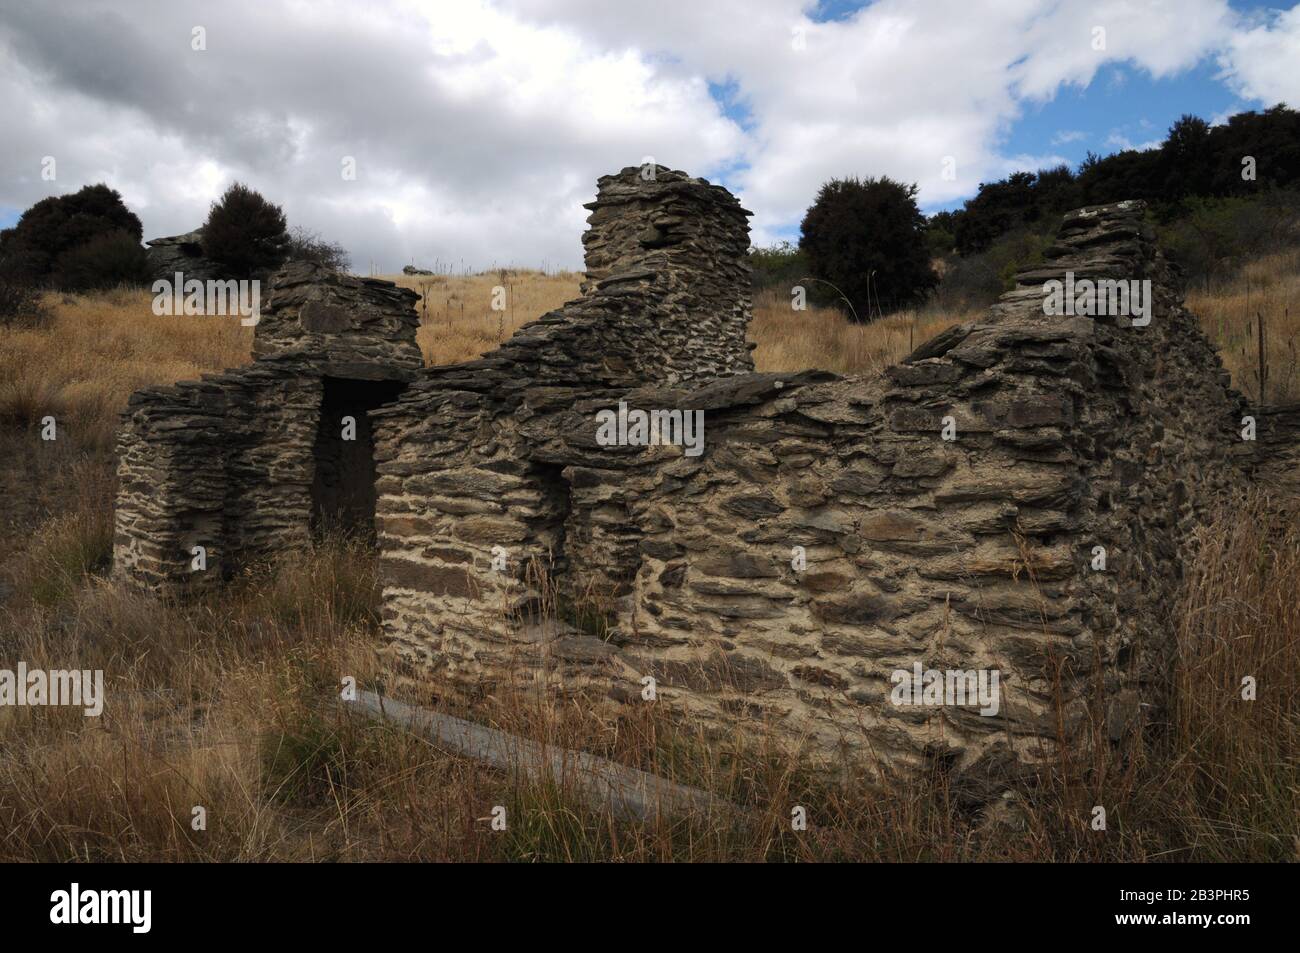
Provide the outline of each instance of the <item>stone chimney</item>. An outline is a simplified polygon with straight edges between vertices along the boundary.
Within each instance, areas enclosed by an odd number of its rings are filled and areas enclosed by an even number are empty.
[[[629,167],[599,179],[597,199],[583,207],[590,209],[589,229],[584,235],[586,278],[582,285],[582,294],[631,295],[635,289],[647,291],[659,300],[654,336],[674,380],[753,370],[745,337],[752,310],[748,218],[750,214],[727,189],[663,166]],[[638,333],[623,317],[619,319],[629,334]]]
[[[424,365],[415,337],[420,322],[413,305],[420,297],[413,291],[383,280],[352,277],[310,262],[291,262],[271,279],[268,299],[263,301],[260,318],[254,333],[253,357],[258,361],[270,360],[300,364],[302,374],[369,380],[410,380]]]

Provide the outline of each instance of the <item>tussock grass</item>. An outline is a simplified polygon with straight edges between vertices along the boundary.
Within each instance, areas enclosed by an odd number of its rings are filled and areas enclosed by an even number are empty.
[[[861,375],[877,373],[905,358],[915,347],[949,327],[978,316],[978,312],[943,313],[930,308],[894,314],[869,324],[852,324],[839,310],[810,307],[805,311],[793,311],[788,296],[775,292],[762,292],[755,298],[750,337],[758,345],[753,354],[758,371],[798,371],[814,367],[846,375]]]
[[[90,454],[77,450],[68,440],[48,442],[33,438],[24,441],[11,437],[0,441],[0,452],[8,462],[0,472],[0,513],[5,516],[4,534],[0,534],[0,592],[10,589],[41,604],[56,604],[76,589],[86,574],[106,567],[111,557],[112,531],[112,504],[116,484],[109,459],[102,454]]]
[[[84,447],[111,448],[118,417],[131,393],[146,386],[172,383],[244,363],[250,358],[252,331],[231,317],[155,316],[151,308],[152,295],[148,291],[120,289],[92,295],[46,295],[45,304],[50,316],[43,326],[0,330],[0,420],[9,426],[36,428],[43,416],[54,415],[63,433],[73,437]]]
[[[36,428],[48,414],[84,448],[110,450],[120,414],[130,394],[143,387],[171,383],[245,364],[250,358],[253,331],[231,317],[153,316],[150,292],[119,289],[93,295],[46,295],[46,320],[39,325],[0,328],[0,428]],[[580,274],[504,269],[478,275],[384,276],[423,295],[417,340],[428,366],[471,360],[494,349],[523,325],[579,296]],[[979,316],[981,312],[947,312],[933,306],[887,317],[867,325],[853,325],[837,309],[812,306],[806,311],[794,312],[787,297],[774,291],[757,294],[750,334],[759,371],[795,371],[816,367],[844,374],[873,374],[905,357],[914,347],[950,326]],[[1253,396],[1258,394],[1257,311],[1267,322],[1268,399],[1300,399],[1300,304],[1300,252],[1290,251],[1263,258],[1214,289],[1189,292],[1187,303],[1221,351],[1236,387]],[[494,287],[505,287],[505,311],[492,310]]]
[[[0,613],[2,657],[46,668],[103,668],[108,682],[105,713],[97,720],[70,709],[2,709],[0,722],[0,860],[797,860],[1274,860],[1295,858],[1300,839],[1300,613],[1291,596],[1300,584],[1300,529],[1275,522],[1268,500],[1255,496],[1202,529],[1199,556],[1189,565],[1174,655],[1171,704],[1146,735],[1116,746],[1079,747],[1011,788],[1012,812],[980,813],[962,798],[940,766],[921,778],[898,782],[874,764],[820,766],[761,728],[723,735],[659,706],[633,705],[614,715],[572,698],[526,695],[503,686],[474,710],[476,719],[557,747],[593,752],[711,792],[737,807],[634,825],[588,803],[564,777],[527,778],[453,757],[390,725],[348,716],[327,701],[348,674],[363,686],[377,683],[374,567],[367,551],[348,539],[327,539],[300,556],[249,571],[223,591],[183,605],[145,595],[104,578],[92,567],[53,598],[14,597]],[[38,532],[37,548],[59,548],[70,530],[60,522]],[[1240,700],[1241,675],[1257,678],[1258,700]],[[1107,807],[1108,831],[1091,830],[1092,807]],[[807,811],[809,830],[793,831],[790,812],[798,805]],[[195,805],[207,809],[208,830],[190,829]],[[491,830],[492,810],[506,808],[507,830]]]
[[[1260,317],[1264,322],[1267,366],[1264,396],[1268,402],[1300,401],[1300,247],[1263,257],[1248,264],[1238,274],[1207,290],[1189,290],[1185,304],[1198,318],[1202,327],[1220,350],[1235,387],[1253,399],[1260,395],[1258,339]]]
[[[524,324],[560,307],[580,295],[581,274],[568,272],[548,273],[515,269],[501,269],[478,275],[456,276],[441,275],[427,276],[389,275],[381,277],[414,290],[423,297],[417,306],[423,321],[417,337],[426,365],[432,366],[473,360],[499,346]],[[504,310],[493,310],[494,288],[504,288]]]

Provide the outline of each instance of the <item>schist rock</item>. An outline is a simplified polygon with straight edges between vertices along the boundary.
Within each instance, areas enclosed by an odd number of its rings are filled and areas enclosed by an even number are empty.
[[[746,332],[751,314],[747,211],[723,187],[656,165],[600,178],[584,238],[587,271],[581,297],[529,324],[481,360],[424,368],[413,291],[297,263],[278,273],[255,333],[253,364],[221,376],[135,394],[120,432],[115,571],[150,587],[183,589],[205,585],[256,557],[297,549],[326,517],[344,514],[373,531],[383,585],[381,652],[390,688],[470,703],[503,685],[583,697],[594,706],[635,704],[652,678],[658,701],[720,731],[772,730],[822,756],[884,759],[891,771],[917,770],[939,755],[961,770],[979,765],[980,790],[993,790],[988,765],[1017,769],[1051,754],[1058,724],[1081,724],[1085,697],[1099,683],[1116,698],[1140,697],[1121,730],[1160,709],[1168,683],[1173,595],[1196,530],[1222,496],[1257,477],[1294,490],[1300,414],[1260,412],[1261,440],[1245,450],[1238,432],[1246,407],[1181,299],[1137,202],[1072,211],[1046,257],[980,319],[946,331],[879,376],[843,378],[820,371],[755,374]],[[1045,315],[1043,285],[1069,275],[1150,283],[1150,323],[1139,327],[1109,315]],[[984,708],[890,704],[890,677],[913,669],[997,673],[1005,699]],[[666,422],[702,413],[701,441],[597,439],[602,417],[624,405]],[[191,572],[191,548],[207,550],[207,571]],[[1093,569],[1095,546],[1112,554],[1106,571]],[[344,417],[354,421],[355,441],[338,439]],[[1059,700],[1043,671],[1062,671]]]

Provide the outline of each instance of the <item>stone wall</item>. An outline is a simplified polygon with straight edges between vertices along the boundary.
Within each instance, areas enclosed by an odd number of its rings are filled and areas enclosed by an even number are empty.
[[[467,677],[475,680],[492,645],[514,651],[519,641],[502,629],[517,627],[526,643],[548,626],[548,585],[572,565],[576,573],[595,573],[601,587],[628,591],[637,566],[636,538],[624,536],[612,508],[593,507],[584,514],[581,559],[569,557],[580,536],[570,524],[572,489],[558,462],[534,453],[537,430],[580,401],[601,394],[615,395],[644,382],[685,384],[753,370],[745,333],[750,316],[747,214],[727,191],[682,173],[655,166],[602,177],[584,238],[588,270],[582,297],[526,326],[496,351],[477,361],[429,370],[397,403],[376,412],[377,520],[386,586],[384,616],[407,669],[465,657]],[[506,571],[477,571],[493,564],[494,546],[505,550]],[[462,639],[463,650],[444,654],[434,646]],[[576,579],[566,579],[565,594],[581,587]]]
[[[276,275],[255,331],[253,364],[197,381],[139,391],[129,401],[117,439],[119,491],[115,515],[114,570],[121,576],[154,588],[175,588],[209,584],[250,561],[306,547],[313,517],[313,484],[326,378],[405,383],[422,364],[416,337],[415,294],[386,282],[342,276],[310,263],[294,263]],[[204,546],[207,569],[194,571],[192,548]]]
[[[661,702],[724,730],[763,725],[830,758],[850,751],[907,770],[940,756],[977,781],[1043,758],[1060,735],[1119,736],[1161,701],[1172,643],[1170,622],[1192,535],[1214,505],[1255,479],[1289,499],[1300,497],[1300,415],[1292,408],[1249,411],[1180,298],[1136,202],[1071,212],[1042,265],[1025,272],[984,318],[946,330],[879,377],[843,378],[824,372],[754,373],[745,331],[750,317],[747,213],[724,189],[659,166],[601,178],[585,238],[587,273],[580,298],[530,324],[481,360],[422,369],[412,292],[299,264],[278,275],[256,333],[252,366],[135,396],[123,421],[115,559],[118,573],[157,588],[211,580],[253,559],[304,545],[330,505],[374,521],[382,577],[387,689],[473,702],[506,686],[583,696],[595,705],[639,704],[648,678]],[[895,705],[894,676],[914,668],[1000,674],[997,713],[980,713],[978,705]],[[1153,303],[1149,324],[1115,314],[1045,314],[1049,280],[1149,281]],[[610,445],[599,436],[601,413],[620,409],[704,414],[703,452],[672,444]],[[335,445],[342,415],[356,417],[359,445]],[[208,547],[208,573],[190,572],[190,546]],[[1242,441],[1243,417],[1257,416],[1259,440]]]
[[[828,754],[854,748],[906,766],[943,752],[974,776],[1041,757],[1050,738],[1093,721],[1118,736],[1157,687],[1171,641],[1170,612],[1192,531],[1217,499],[1242,485],[1241,398],[1180,300],[1135,202],[1071,213],[1043,266],[1026,272],[984,319],[945,331],[880,378],[840,379],[825,373],[644,377],[636,389],[520,379],[500,351],[475,365],[439,370],[381,416],[379,513],[392,684],[471,700],[507,682],[617,702],[639,700],[645,676],[654,677],[660,700],[723,727],[764,721]],[[606,447],[596,442],[597,413],[623,400],[632,408],[703,410],[705,452],[690,457],[679,447]],[[1144,328],[1123,317],[1044,315],[1044,281],[1073,276],[1152,281],[1155,313]],[[1000,671],[1002,702],[995,717],[968,707],[902,707],[890,703],[892,673],[923,668]],[[606,612],[594,620],[569,606],[593,591],[607,596]],[[1102,685],[1104,704],[1088,712],[1088,687]],[[1106,550],[1106,569],[1093,569],[1098,545]]]
[[[621,624],[618,654],[591,683],[622,681],[620,695],[646,674],[719,723],[756,716],[804,733],[821,749],[867,748],[897,765],[952,748],[965,768],[1035,758],[1057,729],[1056,686],[1063,684],[1068,705],[1060,715],[1067,732],[1085,717],[1084,688],[1101,683],[1107,704],[1096,715],[1118,734],[1166,671],[1171,609],[1191,533],[1217,499],[1243,483],[1235,465],[1243,407],[1212,349],[1170,288],[1169,277],[1141,224],[1141,208],[1131,204],[1069,215],[1045,266],[1026,273],[984,320],[950,330],[877,379],[802,383],[782,375],[753,375],[686,393],[644,391],[627,396],[632,405],[702,407],[709,422],[705,455],[636,464],[637,479],[614,478],[644,534],[632,610]],[[1044,316],[1042,283],[1069,271],[1080,276],[1150,279],[1157,297],[1150,326],[1132,328],[1124,318]],[[1003,706],[992,718],[970,707],[908,708],[890,704],[891,674],[920,662],[925,669],[1000,670]],[[806,569],[791,568],[793,546],[805,547]],[[1094,546],[1106,548],[1106,569],[1093,570]],[[954,440],[943,440],[945,417],[955,426]]]
[[[183,274],[186,280],[219,280],[225,277],[223,266],[205,256],[203,246],[203,229],[199,228],[190,232],[174,236],[156,238],[148,241],[146,254],[151,279],[172,282],[178,272]]]
[[[119,491],[115,515],[114,566],[115,573],[156,589],[210,584],[253,559],[304,547],[310,518],[311,453],[321,390],[320,380],[257,366],[171,387],[146,390],[132,396],[117,441]],[[204,547],[207,567],[202,573],[192,568],[193,546]]]

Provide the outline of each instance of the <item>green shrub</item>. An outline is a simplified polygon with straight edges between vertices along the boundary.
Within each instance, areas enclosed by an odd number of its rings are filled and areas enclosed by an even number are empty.
[[[1193,197],[1180,203],[1171,221],[1160,229],[1160,243],[1169,256],[1182,267],[1189,282],[1208,282],[1216,276],[1236,270],[1249,258],[1271,250],[1300,242],[1297,224],[1300,220],[1300,192],[1278,190],[1248,197],[1208,198]]]
[[[1048,223],[1050,231],[1040,232],[1023,229],[1004,235],[993,242],[985,252],[950,259],[935,298],[943,307],[961,310],[984,307],[994,302],[1004,292],[1013,289],[1015,275],[1020,271],[1042,261],[1044,253],[1052,243],[1057,220]]]
[[[206,255],[224,266],[228,277],[238,279],[260,278],[279,267],[285,260],[290,244],[284,213],[281,208],[241,183],[234,183],[212,207],[203,229],[203,248]]]
[[[61,254],[55,264],[51,282],[61,290],[78,292],[107,289],[121,285],[142,285],[149,279],[149,269],[146,251],[135,238],[125,231],[119,230],[99,235],[80,245]]]
[[[850,318],[865,322],[878,314],[914,305],[925,298],[938,280],[932,268],[926,234],[926,222],[916,203],[917,188],[884,178],[834,180],[823,185],[801,225],[800,251],[806,256],[812,277],[830,284],[851,308]]]

